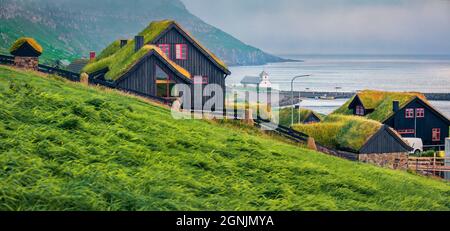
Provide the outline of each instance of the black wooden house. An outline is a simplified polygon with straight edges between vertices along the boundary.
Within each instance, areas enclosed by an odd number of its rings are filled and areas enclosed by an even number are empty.
[[[133,40],[118,40],[109,46],[92,62],[85,67],[84,71],[90,74],[90,78],[108,81],[117,88],[150,96],[172,100],[181,96],[172,94],[173,87],[178,83],[183,83],[191,86],[191,95],[195,96],[194,89],[203,89],[208,84],[214,84],[221,87],[224,103],[225,101],[225,78],[231,74],[224,62],[203,46],[191,35],[176,22],[170,20],[154,21]],[[215,93],[206,92],[209,96],[203,96],[203,104]]]
[[[335,113],[353,114],[359,116],[364,116],[370,119],[376,120],[391,127],[404,137],[412,137],[421,138],[426,149],[443,149],[445,144],[445,138],[449,136],[449,132],[450,120],[431,105],[423,94],[417,93],[384,92],[376,91],[362,91],[357,94],[342,107],[338,109]]]

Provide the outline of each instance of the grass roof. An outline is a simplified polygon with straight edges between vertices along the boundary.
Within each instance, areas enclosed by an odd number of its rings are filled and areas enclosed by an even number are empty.
[[[108,67],[110,71],[106,74],[105,78],[109,80],[116,80],[128,70],[132,67],[128,65],[133,65],[140,58],[144,56],[145,54],[143,50],[136,53],[134,52],[135,44],[135,40],[133,39],[128,42],[124,47],[120,48],[120,41],[116,40],[101,52],[99,56],[88,64],[83,70],[83,72],[92,73]],[[155,21],[150,23],[139,35],[144,36],[144,44],[148,44],[152,42],[164,31],[170,26],[176,22],[172,20],[164,20],[160,21]],[[190,79],[190,74],[183,68],[177,65],[164,55],[163,57],[175,67],[179,71],[185,75]],[[226,66],[223,62],[206,49],[202,48],[221,65]],[[157,50],[159,54],[164,54],[156,46],[152,46],[152,50]],[[196,42],[200,45],[200,43]]]
[[[343,150],[351,150],[358,152],[363,146],[382,126],[382,124],[376,121],[360,117],[348,115],[328,115],[322,122],[313,124],[297,124],[293,126],[293,129],[304,133],[315,139],[320,144],[328,147]]]
[[[279,123],[284,126],[290,126],[291,124],[292,109],[293,108],[289,107],[288,108],[284,108],[280,110],[279,111]],[[314,112],[314,111],[309,109],[301,108],[300,111],[300,122],[304,122],[311,114],[315,114],[318,118],[323,119],[323,116],[318,113]],[[294,109],[294,123],[298,123],[299,119],[299,109]]]
[[[102,52],[98,58],[90,62],[83,70],[83,72],[92,73],[108,67],[109,70],[104,77],[108,80],[116,80],[119,78],[128,70],[141,58],[147,54],[150,49],[157,50],[162,54],[159,49],[154,46],[145,46],[137,52],[134,51],[135,47],[135,41],[134,39],[129,42],[124,47],[120,48],[120,42],[116,41],[111,44]],[[158,35],[171,25],[172,21],[166,20],[163,21],[153,22],[138,35],[144,36],[144,45],[155,39]],[[165,55],[163,57],[169,60]]]
[[[108,46],[97,56],[96,61],[98,61],[102,59],[106,58],[112,55],[117,52],[120,48],[120,40],[117,40],[113,42]]]
[[[36,51],[42,55],[43,49],[39,43],[34,39],[29,37],[22,37],[15,41],[13,45],[12,45],[10,49],[10,53],[12,53],[17,50],[23,45],[26,43],[27,43]]]
[[[408,103],[415,98],[418,97],[427,102],[426,98],[423,94],[416,92],[391,92],[371,90],[365,90],[360,92],[342,106],[336,110],[333,114],[344,114],[349,115],[353,114],[352,110],[347,109],[357,95],[361,101],[366,109],[372,109],[375,111],[365,116],[369,119],[376,120],[381,122],[388,118],[392,114],[393,110],[393,101],[399,101],[401,107],[405,106]]]

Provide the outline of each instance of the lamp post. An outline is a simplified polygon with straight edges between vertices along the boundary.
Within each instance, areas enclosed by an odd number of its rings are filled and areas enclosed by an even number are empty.
[[[294,81],[299,78],[308,77],[312,75],[298,75],[300,76],[296,76],[292,78],[291,83],[291,101],[292,105],[291,112],[291,127],[294,123],[294,106],[295,108],[294,101],[294,91],[293,89]],[[299,110],[300,112],[300,108],[299,106]],[[299,96],[300,98],[300,93]]]

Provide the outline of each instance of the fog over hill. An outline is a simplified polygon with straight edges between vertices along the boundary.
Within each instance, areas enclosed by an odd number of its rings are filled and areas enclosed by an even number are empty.
[[[147,26],[151,20],[171,19],[176,20],[206,46],[230,65],[254,65],[282,61],[282,59],[264,52],[259,49],[243,43],[234,37],[219,29],[208,24],[189,12],[180,0],[133,0],[129,1],[117,0],[76,0],[0,0],[0,52],[7,53],[9,47],[18,37],[27,36],[36,38],[43,46],[45,50],[43,59],[47,60],[54,59],[71,59],[86,55],[91,50],[100,51],[113,40],[120,38],[130,38]]]

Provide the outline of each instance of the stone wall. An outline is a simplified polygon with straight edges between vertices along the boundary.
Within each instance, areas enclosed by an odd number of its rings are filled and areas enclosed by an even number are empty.
[[[38,65],[39,61],[38,57],[20,57],[16,56],[15,58],[14,56],[14,65],[19,68],[29,69],[34,70],[38,70]]]
[[[390,153],[388,154],[359,154],[359,161],[362,162],[388,168],[393,169],[407,170],[408,160],[408,153]]]

